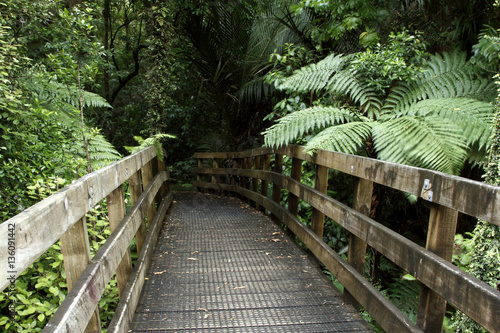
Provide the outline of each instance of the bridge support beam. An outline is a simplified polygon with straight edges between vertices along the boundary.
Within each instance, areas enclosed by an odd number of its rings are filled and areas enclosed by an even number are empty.
[[[360,178],[355,179],[354,209],[366,216],[370,216],[373,190],[373,182]],[[350,234],[348,253],[348,263],[359,273],[363,275],[366,255],[367,244],[363,240],[352,234]],[[349,292],[343,291],[347,301],[354,305],[357,309],[360,305]]]
[[[281,154],[275,154],[274,168],[274,172],[281,174],[282,174],[283,168],[283,155]],[[278,204],[282,203],[281,202],[281,187],[278,185],[273,183],[272,194],[272,200]],[[278,219],[275,215],[274,218],[275,220],[279,220]]]
[[[458,216],[458,211],[433,203],[431,207],[427,237],[426,249],[430,250],[444,259],[451,262],[453,253],[454,239],[456,231]],[[446,301],[439,295],[423,285],[421,291],[417,321],[417,325],[426,332],[441,332],[446,309]]]
[[[319,191],[324,194],[327,194],[328,184],[328,178],[329,170],[326,166],[317,165],[316,169],[315,184],[315,189]],[[325,219],[325,215],[318,210],[317,209],[313,209],[311,220],[311,227],[312,231],[316,233],[320,238],[323,238],[324,225]]]
[[[111,233],[116,229],[123,219],[126,211],[125,207],[123,186],[121,185],[107,196],[108,210],[110,229]],[[130,248],[128,248],[121,261],[116,271],[118,289],[120,298],[122,294],[132,270],[132,266]]]
[[[90,261],[90,248],[86,222],[86,218],[84,217],[78,221],[61,237],[61,250],[63,254],[63,259],[66,276],[68,291],[69,292],[87,266]],[[90,333],[101,332],[100,326],[99,310],[97,307],[87,326],[85,333]]]

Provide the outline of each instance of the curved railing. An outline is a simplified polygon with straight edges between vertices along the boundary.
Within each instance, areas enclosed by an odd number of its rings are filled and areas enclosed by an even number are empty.
[[[144,280],[145,269],[148,265],[163,219],[172,200],[172,195],[169,189],[169,176],[162,161],[157,158],[154,147],[149,147],[99,170],[89,174],[12,218],[0,224],[0,284],[3,291],[13,285],[16,279],[50,247],[60,239],[69,293],[42,332],[100,332],[99,314],[97,307],[106,286],[116,272],[120,301],[110,326],[107,332],[127,332],[129,321],[135,310]],[[107,200],[111,235],[91,259],[85,215],[103,199]],[[126,212],[124,198],[123,185],[127,180],[129,185],[132,207]],[[130,244],[135,236],[138,258],[133,268],[130,256]],[[11,249],[15,260],[10,260],[8,254]],[[150,231],[146,232],[146,216]]]
[[[348,292],[346,297],[360,303],[387,332],[441,332],[447,301],[490,331],[497,331],[500,314],[500,292],[451,264],[458,211],[500,226],[500,188],[482,183],[433,171],[356,156],[321,150],[312,155],[305,153],[303,148],[296,145],[279,149],[263,149],[234,153],[197,153],[194,157],[199,159],[198,166],[195,170],[199,177],[193,184],[199,188],[229,191],[239,194],[269,211],[292,231],[343,285]],[[366,216],[370,211],[373,182],[419,196],[431,203],[431,208],[426,248],[421,247],[401,235]],[[417,324],[413,323],[362,276],[367,245],[371,247],[411,274],[422,283]],[[330,168],[356,177],[353,209],[327,196],[328,176]],[[350,232],[349,250],[347,262],[322,240],[324,219],[325,214]],[[300,182],[302,161],[313,162],[316,166],[315,189]],[[297,217],[299,199],[309,203],[313,208],[311,228],[307,228]],[[292,157],[291,177],[282,175],[283,156]],[[288,209],[281,207],[281,189],[289,190]],[[273,184],[273,193],[268,195],[269,182]],[[274,164],[271,172],[271,155],[275,155]],[[232,167],[218,168],[223,164]]]

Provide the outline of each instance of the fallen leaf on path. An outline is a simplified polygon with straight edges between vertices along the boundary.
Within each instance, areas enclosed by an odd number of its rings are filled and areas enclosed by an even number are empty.
[[[198,308],[198,310],[206,312],[208,312],[208,310],[203,308]]]
[[[159,272],[155,272],[154,275],[160,275],[166,273],[166,270]]]
[[[241,287],[236,287],[232,289],[234,290],[244,289],[247,287],[245,286],[239,286]]]
[[[200,260],[197,258],[189,258],[186,260],[195,261]]]

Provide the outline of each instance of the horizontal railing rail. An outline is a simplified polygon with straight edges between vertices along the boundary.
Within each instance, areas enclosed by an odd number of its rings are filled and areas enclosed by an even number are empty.
[[[500,224],[500,188],[434,171],[390,163],[378,160],[321,150],[312,155],[304,153],[304,148],[297,146],[290,146],[275,150],[267,148],[235,153],[198,153],[194,156],[200,160],[195,171],[199,177],[193,184],[200,188],[229,191],[250,199],[255,205],[264,207],[289,228],[333,274],[348,292],[346,297],[362,305],[386,331],[440,332],[446,308],[447,301],[490,331],[497,331],[500,314],[500,292],[468,274],[450,263],[457,220],[459,211],[496,225]],[[431,208],[426,249],[421,247],[394,231],[369,218],[373,182],[416,195],[430,202]],[[422,283],[417,324],[413,323],[362,276],[367,245],[371,247],[411,274]],[[326,195],[329,168],[355,176],[354,209],[349,207]],[[330,218],[351,233],[347,263],[322,240],[324,216]],[[315,189],[300,182],[301,167],[303,160],[316,164]],[[309,203],[313,208],[311,228],[307,228],[297,217],[299,199]],[[292,157],[291,177],[282,175],[283,156]],[[289,191],[288,211],[281,206],[281,188]],[[273,193],[269,196],[267,192],[268,183],[273,183]],[[270,155],[275,154],[273,171],[271,171]],[[218,168],[223,164],[233,164],[233,168]],[[210,167],[205,167],[204,159],[211,159]],[[202,180],[205,175],[211,176],[207,181]]]
[[[161,223],[172,200],[172,196],[169,186],[169,176],[164,164],[156,155],[154,147],[150,147],[143,150],[83,177],[65,188],[10,219],[0,225],[1,253],[0,268],[2,273],[9,272],[0,276],[2,290],[14,284],[15,279],[55,243],[60,240],[69,293],[42,332],[100,332],[101,326],[97,307],[104,290],[116,272],[120,301],[109,332],[118,329],[128,330],[130,314],[134,312],[144,280],[137,277],[143,276],[151,256],[151,249],[155,244]],[[95,255],[90,259],[90,248],[85,215],[103,199],[107,201],[109,221],[111,234]],[[8,267],[8,238],[14,239],[15,253],[15,266]],[[132,206],[126,213],[123,184],[128,181]],[[130,245],[135,237],[138,258],[133,268],[131,262]],[[150,233],[146,232],[146,217]]]

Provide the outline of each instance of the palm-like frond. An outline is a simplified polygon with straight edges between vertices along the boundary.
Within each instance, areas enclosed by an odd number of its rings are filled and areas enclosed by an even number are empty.
[[[92,170],[96,170],[105,166],[110,163],[118,160],[122,158],[122,156],[108,140],[104,136],[93,131],[92,133],[87,133],[89,157],[91,162]],[[75,149],[71,152],[76,156],[86,159],[86,153],[82,142],[77,142],[79,143],[72,148]]]
[[[422,116],[404,116],[380,123],[372,129],[374,143],[376,147],[378,158],[383,160],[422,167],[457,175],[468,155],[467,140],[463,135],[460,127],[448,120],[440,117],[434,116],[420,117]]]
[[[492,99],[495,92],[495,88],[491,80],[485,79],[477,75],[477,70],[466,58],[465,52],[456,52],[450,53],[445,53],[442,55],[434,55],[429,59],[421,77],[415,79],[415,81],[410,85],[401,84],[393,89],[387,98],[383,109],[384,113],[391,113],[407,109],[413,104],[421,100],[466,97],[487,101]]]
[[[370,137],[372,128],[374,123],[369,121],[363,122],[356,121],[329,127],[319,133],[310,140],[306,145],[306,151],[314,151],[318,149],[332,150],[349,154],[357,154],[361,148],[365,145],[366,140]]]
[[[335,73],[344,69],[348,58],[341,55],[332,54],[319,62],[303,67],[298,70],[291,76],[285,79],[279,88],[282,90],[287,90],[303,92],[318,91],[324,89],[330,82],[330,80]]]
[[[293,142],[296,139],[306,133],[317,129],[321,129],[330,126],[347,122],[359,120],[359,117],[355,116],[350,110],[344,108],[332,107],[314,107],[294,112],[278,120],[278,122],[263,133],[265,136],[265,145],[269,147],[286,145]]]
[[[478,149],[486,150],[489,139],[492,135],[492,128],[494,117],[494,106],[489,103],[468,98],[446,98],[442,99],[436,99],[424,100],[414,104],[405,110],[404,114],[426,117],[431,115],[446,119],[455,124],[461,127],[463,136],[467,139],[467,145],[476,145]]]
[[[81,101],[83,107],[104,107],[111,108],[111,105],[100,95],[83,90],[75,86],[67,85],[52,80],[49,81],[38,78],[34,78],[32,79],[28,79],[25,83],[30,92],[34,94],[41,101],[51,104],[55,104],[59,102],[63,102],[71,105],[79,109]]]
[[[370,117],[374,117],[380,113],[382,103],[378,97],[376,91],[359,80],[355,71],[350,68],[346,68],[352,56],[345,56],[332,54],[324,59],[317,63],[306,66],[298,70],[291,76],[285,79],[279,88],[284,90],[304,92],[326,90],[330,92],[339,93],[350,97],[354,102],[361,106],[362,110]]]

